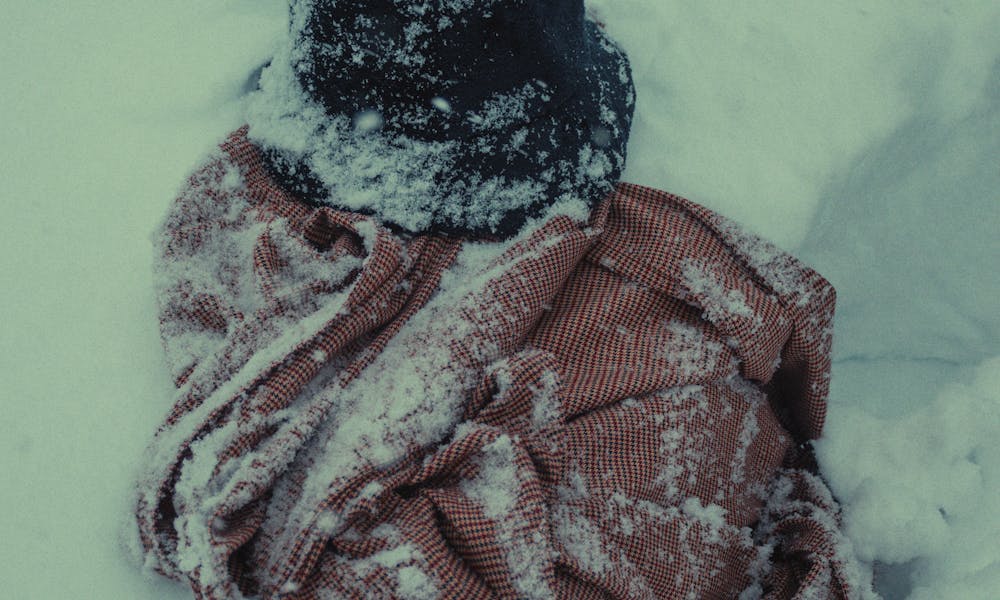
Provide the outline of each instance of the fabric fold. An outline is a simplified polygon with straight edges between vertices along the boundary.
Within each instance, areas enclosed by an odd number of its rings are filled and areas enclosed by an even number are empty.
[[[363,215],[303,204],[273,183],[260,152],[241,129],[192,176],[163,224],[158,278],[164,344],[179,386],[175,403],[150,446],[136,504],[141,547],[149,566],[190,584],[198,598],[669,598],[792,597],[808,593],[850,598],[863,596],[864,586],[852,573],[850,548],[838,533],[836,504],[820,479],[790,459],[795,448],[820,433],[826,391],[833,289],[815,273],[699,206],[669,194],[624,184],[584,221],[555,215],[483,260],[476,245],[440,236],[399,236]]]

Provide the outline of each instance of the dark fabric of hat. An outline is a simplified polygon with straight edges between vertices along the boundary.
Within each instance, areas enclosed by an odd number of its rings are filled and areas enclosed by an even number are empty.
[[[308,201],[372,213],[396,228],[456,235],[509,237],[555,202],[573,200],[592,206],[604,198],[621,176],[634,104],[634,92],[627,57],[586,15],[580,0],[292,0],[292,66],[302,90],[329,115],[333,127],[353,129],[334,137],[336,148],[322,148],[322,158],[282,151],[281,145],[263,140],[276,177]],[[370,159],[371,173],[359,178],[358,157],[412,151],[415,147],[438,162],[433,168],[385,173],[378,160]],[[377,198],[369,205],[351,197]],[[407,210],[422,215],[412,219]]]

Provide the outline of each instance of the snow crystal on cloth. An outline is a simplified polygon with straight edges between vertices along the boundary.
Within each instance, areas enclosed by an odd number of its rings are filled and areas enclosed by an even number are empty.
[[[300,164],[327,190],[320,202],[379,216],[380,220],[413,232],[427,231],[434,225],[495,232],[504,219],[516,214],[536,215],[539,206],[550,206],[548,214],[584,214],[595,201],[592,195],[610,192],[612,174],[620,172],[625,156],[583,139],[576,154],[565,160],[551,160],[541,150],[535,160],[546,168],[528,177],[514,178],[502,175],[484,177],[472,170],[457,177],[458,164],[470,154],[467,141],[426,141],[397,132],[381,132],[382,117],[371,110],[354,115],[331,115],[304,90],[293,66],[303,60],[305,49],[295,44],[309,6],[293,10],[292,30],[260,76],[259,89],[250,96],[246,118],[251,139],[279,153],[276,157],[295,177]],[[483,156],[526,155],[519,147],[528,130],[507,131],[512,122],[523,120],[525,103],[547,101],[544,82],[528,82],[519,90],[498,92],[468,117],[480,134],[475,141],[475,151]],[[603,127],[622,137],[620,117],[605,107]],[[419,51],[404,47],[392,56],[397,62],[407,57],[419,64]],[[444,12],[469,10],[464,3],[451,3]],[[433,105],[447,108],[447,101],[440,99]],[[342,46],[330,51],[348,52]]]
[[[302,204],[274,185],[258,149],[241,129],[190,180],[162,229],[161,294],[164,337],[208,335],[169,354],[177,374],[178,400],[149,448],[137,504],[139,543],[151,568],[188,583],[204,599],[286,594],[305,599],[360,596],[473,598],[730,597],[771,586],[782,599],[802,590],[824,590],[832,598],[853,597],[867,584],[853,575],[850,548],[840,544],[835,504],[820,480],[799,469],[796,445],[822,426],[828,347],[823,332],[831,317],[832,293],[818,275],[792,262],[783,263],[796,277],[771,286],[766,268],[740,251],[709,211],[669,194],[625,184],[583,223],[560,215],[504,244],[467,244],[437,236],[398,237],[367,216]],[[741,304],[727,290],[684,283],[682,264],[700,264],[722,281],[743,281]],[[761,344],[726,342],[746,335],[747,308],[768,325],[755,328]],[[774,478],[782,468],[792,482],[773,495]],[[223,284],[196,271],[214,264]],[[781,390],[764,395],[770,381]]]
[[[482,505],[484,516],[493,520],[497,529],[497,538],[505,553],[513,582],[519,598],[542,599],[551,598],[554,594],[541,567],[549,560],[551,549],[542,536],[528,527],[528,517],[518,514],[516,493],[523,487],[524,470],[519,468],[515,461],[515,447],[508,435],[502,435],[494,441],[483,447],[479,473],[476,478],[463,481],[460,488],[468,497]]]

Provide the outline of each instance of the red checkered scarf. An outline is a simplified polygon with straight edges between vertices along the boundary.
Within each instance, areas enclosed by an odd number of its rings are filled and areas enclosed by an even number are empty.
[[[553,218],[478,269],[458,241],[432,236],[398,237],[367,216],[303,205],[270,181],[258,150],[240,129],[189,181],[163,224],[158,272],[164,344],[179,387],[175,404],[150,446],[137,504],[138,537],[147,566],[190,583],[198,598],[606,598],[855,597],[849,548],[837,528],[835,503],[822,482],[801,464],[799,443],[820,434],[827,388],[834,290],[817,274],[706,209],[665,193],[624,183],[584,224],[564,215]]]

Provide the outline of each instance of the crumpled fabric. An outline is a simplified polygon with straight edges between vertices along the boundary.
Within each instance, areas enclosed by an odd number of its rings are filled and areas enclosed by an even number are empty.
[[[584,223],[566,215],[553,217],[511,243],[498,257],[474,262],[467,241],[429,235],[402,237],[366,216],[303,204],[273,183],[245,128],[234,133],[190,178],[163,223],[156,271],[164,348],[178,387],[175,402],[148,448],[136,504],[137,546],[148,567],[189,584],[197,598],[853,598],[868,595],[848,543],[839,530],[838,506],[810,463],[806,443],[821,433],[829,376],[834,289],[814,271],[703,207],[664,192],[622,183]]]

